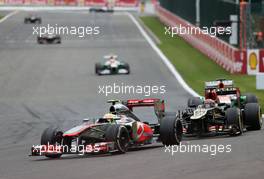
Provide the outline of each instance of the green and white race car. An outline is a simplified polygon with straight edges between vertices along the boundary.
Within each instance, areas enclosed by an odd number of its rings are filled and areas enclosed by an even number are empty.
[[[95,66],[95,73],[98,75],[104,75],[121,74],[129,74],[130,72],[130,68],[128,63],[120,61],[117,60],[117,56],[115,55],[108,55],[103,57],[108,60],[104,61],[106,62],[98,63],[96,63]]]

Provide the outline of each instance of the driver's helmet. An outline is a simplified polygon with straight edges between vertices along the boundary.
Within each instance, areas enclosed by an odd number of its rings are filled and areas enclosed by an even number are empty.
[[[212,90],[208,90],[207,97],[207,99],[216,100],[217,98],[217,94],[215,90],[214,89]]]
[[[108,61],[111,65],[112,64],[116,62],[116,58],[115,60],[114,56],[110,56]]]
[[[109,58],[111,60],[115,60],[115,58],[112,54]]]
[[[104,115],[103,118],[110,122],[112,122],[120,117],[118,117],[118,116],[111,113],[108,113]]]
[[[216,106],[216,104],[214,100],[210,99],[206,99],[204,102],[205,109],[206,108],[211,108]]]

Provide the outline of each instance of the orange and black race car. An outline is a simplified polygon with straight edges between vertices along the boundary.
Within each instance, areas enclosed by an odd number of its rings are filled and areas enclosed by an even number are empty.
[[[165,112],[164,101],[156,98],[149,99],[144,99],[140,100],[136,99],[132,99],[121,102],[117,100],[110,100],[111,106],[108,113],[101,118],[84,120],[83,123],[64,132],[56,127],[51,127],[44,130],[41,139],[41,145],[33,146],[31,150],[31,156],[44,156],[52,158],[58,158],[64,154],[78,154],[101,153],[113,153],[111,152],[125,153],[130,148],[151,144],[155,142],[161,142],[165,145],[179,145],[182,138],[182,125],[180,120],[175,116]],[[134,107],[154,107],[155,114],[157,118],[155,124],[150,124],[138,118],[133,112]]]

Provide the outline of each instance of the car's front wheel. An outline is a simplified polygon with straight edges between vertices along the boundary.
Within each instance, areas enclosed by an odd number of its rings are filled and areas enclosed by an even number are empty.
[[[130,68],[129,64],[126,63],[124,66],[127,71],[127,74],[130,74]]]
[[[262,126],[263,121],[262,116],[261,109],[258,103],[249,103],[245,105],[244,114],[245,119],[245,123],[250,127],[246,128],[249,130],[260,130]]]
[[[240,115],[238,112],[237,108],[233,107],[234,108],[228,108],[226,112],[226,119],[227,125],[230,130],[229,134],[230,136],[234,136],[241,135],[243,131],[242,123]]]
[[[43,39],[39,38],[38,37],[37,41],[39,44],[43,44],[44,43]]]
[[[41,19],[38,19],[37,22],[39,24],[43,23],[42,22]]]
[[[59,127],[50,127],[46,129],[45,129],[43,133],[42,132],[41,141],[41,145],[60,145],[62,142],[62,136],[63,132],[62,131],[57,128]],[[58,158],[63,154],[47,154],[44,156],[51,158]]]
[[[125,153],[127,151],[129,144],[129,140],[130,140],[128,131],[125,126],[119,125],[110,125],[106,131],[105,136],[107,142],[114,142],[117,149],[119,153]]]

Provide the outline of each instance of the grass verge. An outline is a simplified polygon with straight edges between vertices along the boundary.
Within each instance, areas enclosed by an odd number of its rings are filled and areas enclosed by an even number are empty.
[[[237,75],[231,74],[219,66],[213,61],[206,56],[201,53],[186,42],[180,37],[176,37],[172,38],[164,34],[164,24],[161,23],[157,17],[151,16],[142,16],[141,19],[148,28],[158,37],[161,42],[158,46],[162,51],[171,61],[187,83],[193,89],[200,94],[203,95],[204,91],[204,82],[209,80],[213,80],[218,78],[233,79],[236,86],[240,87],[241,92],[243,93],[247,92],[254,93],[258,98],[262,108],[264,110],[264,90],[256,90],[256,81],[255,76],[243,75]]]

